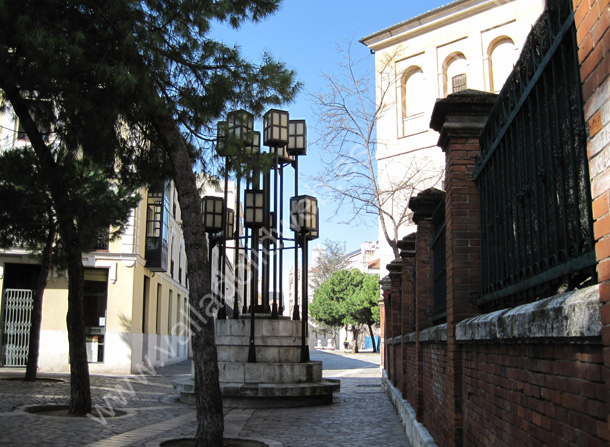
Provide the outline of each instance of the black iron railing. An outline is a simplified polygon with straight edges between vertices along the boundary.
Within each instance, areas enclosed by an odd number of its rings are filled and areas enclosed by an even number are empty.
[[[432,222],[434,226],[434,235],[432,244],[433,254],[433,282],[434,286],[433,315],[433,323],[442,323],[446,321],[446,249],[445,230],[446,226],[445,219],[445,202],[443,199],[434,212],[432,218]]]
[[[583,105],[573,12],[570,0],[551,1],[530,34],[515,69],[507,81],[491,113],[481,137],[481,156],[474,176],[480,189],[482,245],[482,296],[477,304],[486,311],[515,305],[577,286],[584,281],[594,279],[595,260]]]

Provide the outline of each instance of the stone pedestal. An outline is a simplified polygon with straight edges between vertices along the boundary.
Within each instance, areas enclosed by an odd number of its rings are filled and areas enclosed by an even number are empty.
[[[216,321],[216,340],[218,352],[220,383],[223,399],[223,403],[226,408],[261,408],[306,406],[332,403],[332,394],[340,389],[339,381],[322,379],[322,362],[311,361],[306,363],[300,363],[301,342],[301,322],[283,318],[273,319],[260,315],[255,322],[256,363],[248,363],[248,357],[251,322],[249,318],[221,320]],[[180,393],[182,402],[195,403],[193,379],[189,378],[174,382],[174,386]]]

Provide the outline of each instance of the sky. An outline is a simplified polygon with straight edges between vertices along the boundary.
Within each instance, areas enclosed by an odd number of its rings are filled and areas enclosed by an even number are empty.
[[[403,0],[284,0],[278,11],[272,16],[257,24],[247,23],[237,31],[216,27],[212,32],[212,37],[221,40],[226,44],[240,46],[243,55],[252,62],[259,62],[265,51],[297,72],[297,79],[303,84],[303,89],[294,102],[282,108],[289,111],[290,119],[306,119],[308,124],[308,142],[316,141],[315,118],[309,93],[315,94],[324,89],[325,83],[320,74],[336,72],[339,58],[336,45],[342,45],[346,42],[353,41],[353,55],[357,58],[369,58],[371,76],[374,70],[374,57],[366,47],[358,42],[361,38],[409,19],[422,13],[446,4],[449,0],[426,0],[422,2]],[[340,224],[338,219],[333,217],[336,207],[323,199],[313,183],[306,178],[307,174],[314,175],[320,168],[323,148],[308,145],[308,155],[299,158],[299,194],[308,194],[318,197],[320,208],[320,239],[312,244],[317,245],[328,239],[344,243],[347,253],[359,249],[361,242],[378,240],[378,229],[377,218],[371,214],[368,219],[369,225]],[[286,195],[292,195],[293,176],[290,168],[285,170],[285,187]],[[351,208],[343,208],[339,214],[344,217],[352,213]],[[257,130],[262,130],[262,124],[256,124]]]

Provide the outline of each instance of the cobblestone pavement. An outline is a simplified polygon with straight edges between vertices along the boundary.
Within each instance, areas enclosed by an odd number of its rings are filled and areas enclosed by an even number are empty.
[[[179,402],[171,384],[172,380],[190,374],[190,364],[185,362],[138,375],[126,376],[90,376],[94,404],[124,412],[125,416],[108,418],[107,411],[93,411],[93,418],[71,418],[27,413],[23,408],[32,405],[69,404],[69,376],[59,374],[39,374],[43,380],[32,383],[22,382],[23,370],[0,368],[0,446],[62,446],[112,447],[123,446],[158,447],[163,440],[195,436],[195,407]],[[312,360],[322,360],[324,364],[324,376],[341,379],[341,391],[335,395],[333,405],[291,409],[249,410],[237,410],[225,411],[225,437],[235,437],[274,441],[269,444],[275,447],[310,447],[336,445],[362,446],[409,447],[404,432],[391,404],[381,388],[379,365],[379,355],[370,353],[352,354],[311,351]]]

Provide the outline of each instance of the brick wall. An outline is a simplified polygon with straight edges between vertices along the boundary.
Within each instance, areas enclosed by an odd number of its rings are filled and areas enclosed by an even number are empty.
[[[419,397],[418,374],[418,365],[416,361],[416,348],[415,339],[411,342],[405,343],[405,366],[406,364],[405,373],[405,392],[403,393],[403,397],[412,404],[417,402]]]
[[[581,79],[583,86],[584,114],[588,129],[588,151],[593,205],[594,233],[596,241],[596,253],[598,261],[598,280],[600,284],[600,299],[602,303],[602,334],[604,342],[605,373],[606,378],[610,369],[610,218],[609,208],[610,196],[610,31],[610,9],[608,0],[573,0],[579,50],[578,54],[581,65]],[[603,436],[609,440],[610,424],[610,417],[608,417],[607,429]],[[610,408],[605,412],[610,415]]]
[[[423,407],[425,410],[423,416],[422,421],[436,441],[438,445],[452,445],[450,435],[453,430],[453,425],[452,421],[449,417],[449,413],[445,410],[449,396],[447,382],[447,347],[446,343],[422,343],[423,355],[423,363],[422,367],[423,373],[422,379],[423,387]]]
[[[610,370],[610,124],[610,0],[573,0],[583,89],[584,113],[587,124],[587,140],[599,287],[593,286],[592,311],[576,312],[575,321],[584,318],[595,330],[554,335],[555,325],[568,310],[560,305],[558,314],[546,313],[544,319],[552,330],[542,335],[535,335],[535,308],[521,305],[520,323],[524,329],[521,335],[498,335],[506,329],[489,322],[492,314],[477,316],[479,310],[474,304],[480,290],[480,240],[478,192],[473,177],[478,148],[478,135],[493,99],[484,92],[460,92],[437,103],[430,126],[441,133],[439,144],[446,153],[446,170],[447,324],[431,327],[429,297],[433,289],[423,290],[417,281],[416,322],[415,330],[402,345],[401,391],[411,407],[410,412],[423,424],[439,446],[456,447],[467,446],[608,446],[609,440],[610,415],[608,374]],[[414,263],[426,269],[425,223],[417,230],[422,232]],[[413,312],[402,295],[402,333],[412,328],[405,321],[405,312]],[[486,322],[500,332],[482,337],[480,322]],[[471,338],[456,334],[466,327],[471,331]],[[598,314],[598,299],[603,303]],[[439,337],[439,332],[444,330],[445,338]]]
[[[600,346],[572,344],[474,344],[465,346],[463,355],[464,395],[464,445],[492,445],[496,447],[528,447],[542,445],[557,447],[584,446],[590,447],[607,446],[607,442],[599,434],[605,430],[605,385],[603,381],[603,362]]]

